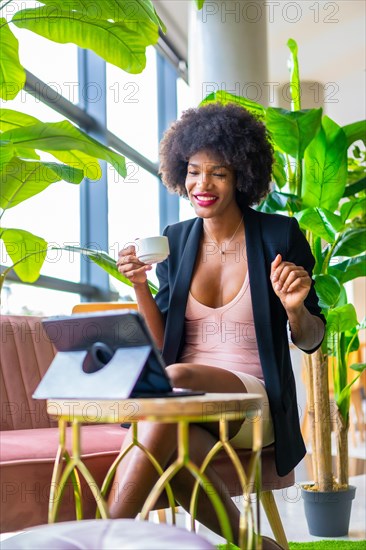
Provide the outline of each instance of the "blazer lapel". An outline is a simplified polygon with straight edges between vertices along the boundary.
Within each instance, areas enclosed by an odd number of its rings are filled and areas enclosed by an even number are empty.
[[[185,313],[189,290],[199,246],[200,238],[202,233],[203,221],[201,218],[196,218],[186,242],[173,287],[166,324],[165,338],[164,342],[163,353],[165,360],[168,365],[177,361],[181,348],[182,339],[184,332]]]
[[[271,318],[269,288],[269,274],[267,270],[263,239],[259,217],[255,211],[247,207],[244,211],[244,218],[247,254],[251,294],[255,329],[261,363],[268,393],[276,396],[280,395],[279,377],[277,375],[276,360],[272,329],[272,322],[277,322]]]

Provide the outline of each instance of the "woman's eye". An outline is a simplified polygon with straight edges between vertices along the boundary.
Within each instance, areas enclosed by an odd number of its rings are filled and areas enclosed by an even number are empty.
[[[225,177],[225,174],[219,173],[213,173],[213,176],[222,178]]]
[[[188,174],[192,176],[194,176],[198,175],[198,172],[196,171],[188,171]]]

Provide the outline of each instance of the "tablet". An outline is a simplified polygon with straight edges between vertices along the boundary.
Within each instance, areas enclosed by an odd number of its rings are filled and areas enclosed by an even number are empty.
[[[58,352],[33,396],[37,399],[77,398],[82,399],[124,399],[130,397],[171,397],[191,395],[201,395],[205,392],[172,387],[170,380],[165,370],[165,363],[141,314],[135,310],[125,310],[118,312],[112,310],[86,314],[52,317],[42,321],[46,334]]]

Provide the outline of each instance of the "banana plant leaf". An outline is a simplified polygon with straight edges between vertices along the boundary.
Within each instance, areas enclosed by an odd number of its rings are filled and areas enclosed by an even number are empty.
[[[319,274],[314,276],[315,283],[315,287],[319,300],[319,304],[322,309],[332,307],[337,303],[341,292],[341,285],[337,278],[331,275],[327,274]]]
[[[358,363],[350,366],[350,368],[358,372],[358,375],[349,383],[343,388],[338,397],[336,397],[336,403],[339,410],[345,420],[347,419],[349,412],[350,398],[351,388],[353,385],[359,378],[363,372],[366,368],[366,363]]]
[[[0,140],[0,170],[1,172],[3,168],[15,155],[15,149],[13,143],[10,141],[4,141]],[[1,193],[1,189],[0,187],[0,191]]]
[[[33,283],[38,279],[40,272],[47,254],[47,242],[42,238],[22,229],[2,228],[0,231],[0,237],[3,241],[7,252],[13,263],[11,267],[6,269],[1,278],[4,279],[7,272],[13,269],[23,282]]]
[[[346,186],[343,195],[343,197],[350,197],[355,195],[361,192],[366,190],[366,177],[365,177],[351,184]]]
[[[326,330],[328,334],[333,333],[341,333],[352,329],[357,326],[358,323],[355,309],[353,304],[346,304],[346,305],[332,309],[328,310]]]
[[[243,107],[247,110],[257,118],[263,121],[265,117],[265,110],[263,106],[253,101],[241,96],[237,96],[223,90],[219,90],[216,92],[214,92],[205,97],[200,104],[200,106],[207,104],[207,103],[218,102],[223,103],[221,104],[235,103]]]
[[[280,148],[283,152],[299,160],[304,157],[304,153],[309,144],[320,129],[321,123],[322,109],[313,109],[293,112],[279,108],[269,107],[266,111],[266,126],[273,140]]]
[[[117,22],[132,22],[139,21],[152,22],[161,27],[164,33],[166,31],[166,27],[158,15],[151,1],[149,0],[135,0],[127,2],[124,0],[106,0],[96,3],[95,0],[73,0],[70,6],[74,12],[87,13],[91,17],[96,19],[111,20]],[[65,4],[64,0],[42,0],[42,3],[46,5],[49,9],[48,13],[52,16],[56,8],[64,8]]]
[[[337,215],[324,208],[307,208],[295,214],[295,215],[302,229],[309,230],[315,235],[325,240],[326,242],[331,243],[335,242],[337,233],[342,229],[344,225],[340,216]]]
[[[13,207],[44,190],[53,183],[63,180],[70,183],[79,184],[82,180],[84,176],[83,171],[74,167],[50,162],[29,162],[15,157],[4,166],[0,176],[1,185],[0,198],[0,207],[5,210]]]
[[[293,106],[293,110],[301,110],[301,99],[300,78],[299,74],[298,53],[298,47],[296,41],[293,39],[288,39],[287,45],[290,50],[291,54],[290,61],[290,88]]]
[[[195,0],[196,5],[198,9],[198,10],[202,9],[202,8],[204,4],[205,0]]]
[[[365,144],[366,132],[366,120],[358,121],[342,127],[345,133],[347,141],[347,145],[348,147],[357,140],[362,140]]]
[[[366,198],[362,198],[346,202],[341,205],[340,212],[341,217],[343,222],[359,217],[361,218],[366,215]]]
[[[304,205],[309,206],[326,208],[331,211],[335,211],[344,192],[347,180],[347,156],[346,137],[343,129],[325,115],[322,120],[322,126],[320,130],[309,145],[305,153],[303,196]]]
[[[129,279],[119,272],[116,265],[116,261],[105,252],[97,250],[84,247],[79,247],[67,246],[63,249],[79,253],[85,255],[111,275],[118,280],[132,287],[133,285]],[[148,285],[153,295],[158,292],[158,287],[152,283],[153,282],[148,281]]]
[[[25,126],[30,126],[41,122],[40,120],[32,116],[31,115],[5,108],[0,108],[0,131],[4,132],[11,129],[15,128],[19,128]]]
[[[92,12],[88,17],[88,10],[74,11],[67,7],[68,3],[64,2],[55,8],[44,6],[32,9],[25,9],[18,12],[13,16],[11,22],[20,28],[27,29],[55,42],[62,43],[73,43],[82,48],[90,49],[107,61],[132,74],[140,73],[145,67],[146,63],[145,51],[147,46],[155,44],[158,39],[158,26],[152,22],[137,19],[125,22],[120,21],[116,22],[97,18]]]
[[[260,211],[265,212],[272,213],[276,211],[287,211],[293,213],[298,212],[301,208],[301,200],[295,195],[287,193],[272,191],[267,196],[260,204],[256,209]]]
[[[5,100],[13,100],[24,86],[26,78],[25,71],[19,61],[18,44],[18,40],[11,31],[5,18],[0,18],[0,36],[1,52],[0,75],[0,97]]]
[[[366,227],[361,227],[359,228],[353,228],[345,232],[334,248],[332,256],[334,257],[339,256],[352,257],[364,253],[365,249],[366,235]]]
[[[112,151],[94,139],[88,136],[79,130],[66,120],[58,123],[44,123],[40,122],[31,126],[15,128],[7,131],[2,134],[2,139],[12,141],[16,149],[18,144],[23,148],[27,148],[32,150],[37,149],[51,153],[54,156],[59,160],[68,164],[74,163],[73,165],[82,170],[86,170],[88,177],[92,175],[94,180],[97,173],[96,163],[98,164],[95,159],[101,159],[111,163],[118,173],[124,178],[127,174],[124,157]]]
[[[338,279],[340,283],[344,283],[359,277],[366,277],[366,255],[364,255],[355,257],[332,265],[328,267],[328,273],[332,275]]]

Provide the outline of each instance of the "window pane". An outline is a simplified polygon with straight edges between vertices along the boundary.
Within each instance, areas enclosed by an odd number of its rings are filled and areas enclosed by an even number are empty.
[[[109,230],[109,254],[117,259],[118,253],[126,244],[131,243],[137,238],[159,235],[159,208],[158,179],[131,161],[127,160],[128,175],[124,180],[112,169],[108,170]],[[127,295],[134,296],[133,290],[111,277],[111,284],[119,291],[122,296]],[[148,275],[149,280],[156,282],[156,276],[150,271]]]
[[[177,105],[178,117],[180,117],[183,111],[195,105],[192,105],[191,96],[191,90],[189,86],[182,78],[177,78]]]
[[[154,47],[148,47],[147,52],[147,62],[145,70],[140,74],[129,74],[111,64],[107,64],[107,123],[108,129],[132,147],[151,160],[156,162],[158,154],[158,142],[157,87],[156,64],[156,53]]]
[[[77,46],[73,44],[61,44],[54,42],[25,29],[18,28],[14,25],[11,25],[11,30],[17,38],[19,42],[19,55],[21,64],[29,71],[51,87],[54,92],[50,92],[50,100],[59,93],[74,103],[78,103],[79,91],[78,86],[77,63]],[[14,0],[4,8],[1,14],[9,20],[14,13],[19,9],[36,7],[41,5],[39,2]]]
[[[51,315],[67,315],[71,314],[73,306],[81,301],[80,295],[71,293],[41,288],[34,286],[15,283],[9,283],[5,282],[2,291],[2,301],[1,314],[30,315],[48,316]]]
[[[43,238],[51,245],[55,247],[62,247],[68,244],[80,245],[79,186],[63,182],[58,182],[51,185],[41,193],[6,211],[3,217],[3,227],[23,229]],[[45,275],[71,280],[76,282],[80,280],[80,258],[78,254],[72,254],[55,250],[49,252],[41,271]],[[5,255],[1,262],[6,265],[12,265],[11,260]]]

